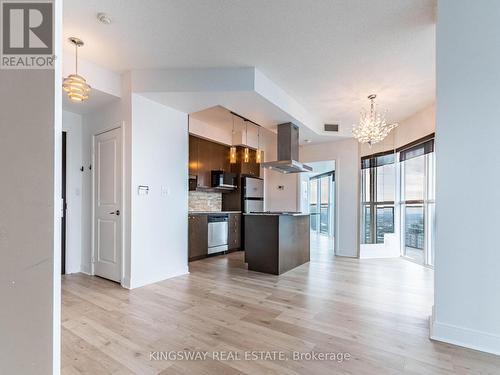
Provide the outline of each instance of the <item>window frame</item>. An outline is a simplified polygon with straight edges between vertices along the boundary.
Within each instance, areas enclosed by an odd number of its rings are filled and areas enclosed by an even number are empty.
[[[398,202],[400,213],[400,230],[401,234],[400,238],[401,254],[405,259],[421,264],[406,255],[406,207],[410,206],[422,205],[424,236],[423,242],[424,246],[423,251],[423,266],[432,268],[434,264],[434,244],[435,216],[430,212],[435,213],[435,135],[433,133],[429,135],[397,149],[397,158],[399,166],[400,180],[400,198]],[[405,192],[406,175],[405,170],[405,161],[421,156],[424,156],[424,166],[423,199],[406,199]],[[423,151],[412,156],[411,152],[419,152],[419,149]]]
[[[397,160],[395,150],[382,152],[366,156],[361,158],[362,182],[361,195],[362,233],[361,244],[381,244],[378,242],[377,213],[379,208],[392,208],[392,224],[393,232],[383,232],[386,233],[395,233],[396,223],[396,189],[394,195],[394,200],[390,201],[377,201],[377,179],[378,177],[377,168],[390,164],[394,166],[394,186],[396,187],[396,166]],[[370,214],[369,231],[369,238],[367,241],[366,230],[366,209],[368,206]],[[369,186],[369,195],[367,192],[366,178],[363,170],[367,170],[370,177]],[[391,155],[393,160],[388,162],[384,158]],[[371,197],[369,201],[364,200],[367,196]]]

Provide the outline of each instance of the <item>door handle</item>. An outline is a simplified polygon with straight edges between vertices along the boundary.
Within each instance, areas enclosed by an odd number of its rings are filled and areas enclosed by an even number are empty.
[[[115,210],[117,211],[110,212],[110,214],[116,214],[118,217],[120,214],[120,210]]]

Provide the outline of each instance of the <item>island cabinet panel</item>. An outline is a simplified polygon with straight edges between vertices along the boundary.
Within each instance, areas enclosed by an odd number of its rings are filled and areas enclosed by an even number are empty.
[[[189,260],[195,260],[203,258],[208,255],[208,215],[200,214],[194,215],[188,215],[188,246]]]
[[[278,275],[288,271],[310,261],[310,242],[309,215],[301,214],[296,215],[280,214],[245,214],[244,218],[245,222],[244,230],[245,234],[244,239],[245,257],[249,270]]]
[[[230,213],[229,216],[228,242],[228,250],[237,250],[241,248],[241,221],[242,217],[241,214],[234,214]]]
[[[281,274],[310,261],[310,218],[307,214],[303,216],[280,216],[279,225],[279,274]]]
[[[279,216],[252,216],[244,217],[245,223],[245,260],[248,264],[248,269],[254,271],[278,275],[279,273],[279,259],[278,255],[279,241]]]

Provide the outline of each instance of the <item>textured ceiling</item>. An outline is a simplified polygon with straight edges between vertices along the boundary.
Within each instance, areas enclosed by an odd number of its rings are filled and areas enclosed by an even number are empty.
[[[134,69],[180,67],[206,67],[255,66],[307,109],[325,122],[351,127],[357,120],[360,108],[368,105],[367,95],[377,92],[379,105],[389,110],[388,119],[399,121],[433,102],[435,97],[435,0],[313,0],[169,0],[128,1],[118,0],[65,0],[64,13],[64,35],[82,37],[86,46],[80,50],[81,56],[103,66],[119,72]],[[112,25],[102,25],[95,20],[98,12],[107,12],[113,20]]]

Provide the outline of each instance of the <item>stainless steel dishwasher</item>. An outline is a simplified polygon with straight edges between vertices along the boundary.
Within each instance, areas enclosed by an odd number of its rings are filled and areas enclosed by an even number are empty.
[[[228,250],[228,214],[224,215],[208,215],[208,254],[216,253]]]

